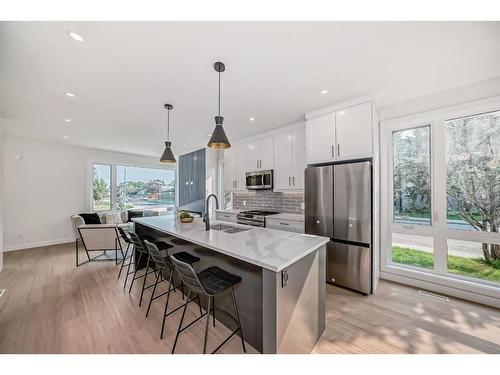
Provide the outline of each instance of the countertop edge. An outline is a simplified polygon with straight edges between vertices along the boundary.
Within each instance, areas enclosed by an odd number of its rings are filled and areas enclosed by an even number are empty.
[[[279,267],[273,267],[262,263],[254,259],[247,258],[240,255],[235,257],[235,254],[224,251],[224,250],[200,241],[193,240],[192,238],[178,234],[178,233],[170,231],[162,227],[149,223],[142,223],[139,221],[143,218],[137,218],[137,221],[134,217],[133,221],[137,223],[154,229],[177,237],[220,253],[229,256],[233,258],[238,259],[271,271],[277,273],[281,271],[319,248],[329,242],[329,239],[325,238],[301,254],[293,258],[285,263]],[[221,222],[222,221],[215,221],[214,224]],[[295,235],[301,235],[300,233]]]

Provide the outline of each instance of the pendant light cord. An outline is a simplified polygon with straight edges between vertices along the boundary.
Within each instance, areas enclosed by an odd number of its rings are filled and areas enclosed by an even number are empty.
[[[221,103],[220,96],[220,70],[219,68],[218,75],[218,116],[220,116],[220,101]]]
[[[167,109],[167,141],[169,141],[169,116],[170,109]]]

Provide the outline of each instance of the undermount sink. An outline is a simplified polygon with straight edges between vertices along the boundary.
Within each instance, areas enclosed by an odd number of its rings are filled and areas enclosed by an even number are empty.
[[[210,226],[211,230],[221,231],[231,234],[246,231],[252,229],[250,228],[245,228],[235,227],[227,225],[221,224],[216,224],[214,225]]]

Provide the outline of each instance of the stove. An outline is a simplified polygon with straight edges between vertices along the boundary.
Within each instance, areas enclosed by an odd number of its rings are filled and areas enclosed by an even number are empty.
[[[271,215],[278,214],[279,212],[268,211],[262,210],[250,210],[246,211],[242,211],[237,214],[237,223],[242,224],[250,225],[258,227],[265,227],[265,217]]]

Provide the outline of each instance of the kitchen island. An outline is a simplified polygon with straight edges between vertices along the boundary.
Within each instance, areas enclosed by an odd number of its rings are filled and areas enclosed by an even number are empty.
[[[314,347],[325,328],[325,268],[326,260],[325,245],[329,240],[328,238],[220,222],[214,222],[211,230],[207,231],[201,219],[196,219],[192,224],[182,224],[171,217],[160,216],[135,219],[135,232],[140,236],[147,235],[156,239],[174,243],[176,250],[187,251],[201,259],[195,266],[196,271],[215,265],[242,277],[242,281],[235,289],[245,340],[261,353],[309,353]],[[232,312],[230,296],[222,296],[216,301],[217,305]],[[232,322],[223,315],[216,318],[232,329]],[[202,300],[202,307],[207,302]]]

